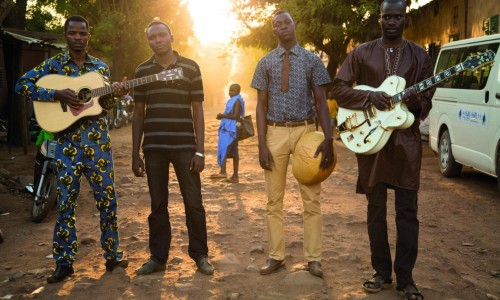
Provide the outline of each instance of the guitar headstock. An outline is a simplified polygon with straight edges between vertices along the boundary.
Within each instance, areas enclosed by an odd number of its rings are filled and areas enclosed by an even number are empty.
[[[183,78],[183,72],[182,68],[179,67],[174,69],[165,70],[157,74],[158,78],[158,80],[163,81],[170,81]]]
[[[491,50],[487,50],[487,51],[473,55],[468,56],[466,60],[462,63],[465,69],[472,70],[473,70],[485,64],[493,63],[494,61],[495,53]]]

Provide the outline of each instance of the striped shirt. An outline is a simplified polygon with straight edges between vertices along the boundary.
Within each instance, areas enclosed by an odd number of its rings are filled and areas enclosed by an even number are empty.
[[[138,103],[145,103],[146,109],[146,113],[144,123],[144,138],[142,147],[143,151],[196,151],[196,144],[191,105],[192,102],[202,102],[204,99],[203,87],[200,69],[197,63],[190,59],[184,57],[173,51],[177,58],[175,62],[166,69],[173,69],[181,67],[183,71],[183,78],[167,82],[159,81],[139,86],[134,89],[134,101]],[[139,65],[136,71],[135,78],[143,77],[159,73],[163,71],[164,67],[156,63],[153,55],[149,60]]]

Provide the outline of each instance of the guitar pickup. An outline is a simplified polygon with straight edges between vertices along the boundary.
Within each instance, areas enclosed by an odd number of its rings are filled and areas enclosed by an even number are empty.
[[[374,105],[369,105],[367,109],[362,111],[364,114],[366,119],[370,119],[376,116],[377,112],[377,110]]]

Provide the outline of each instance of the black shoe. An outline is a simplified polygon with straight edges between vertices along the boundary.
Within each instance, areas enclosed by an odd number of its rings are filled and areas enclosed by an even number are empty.
[[[135,270],[135,273],[139,275],[147,275],[156,272],[164,271],[166,268],[166,264],[163,264],[159,263],[152,259],[150,259],[139,268],[140,269]]]
[[[214,267],[208,262],[208,258],[204,257],[202,257],[196,262],[197,268],[197,270],[206,275],[212,275],[214,272]]]
[[[48,277],[47,280],[48,283],[54,283],[62,281],[67,277],[73,274],[74,274],[74,270],[72,266],[61,265],[57,265],[56,269],[51,276]]]
[[[119,266],[125,269],[126,267],[127,269],[129,261],[125,259],[119,260],[115,259],[109,260],[107,260],[105,264],[106,268],[106,270],[111,272],[112,271],[117,267]]]

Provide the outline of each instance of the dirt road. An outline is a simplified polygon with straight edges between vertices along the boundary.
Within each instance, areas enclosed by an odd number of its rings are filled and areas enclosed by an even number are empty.
[[[365,220],[366,202],[365,197],[354,193],[357,169],[355,157],[337,141],[338,161],[335,171],[322,185],[322,209],[324,217],[323,241],[324,245],[323,261],[324,279],[311,276],[305,269],[302,248],[302,204],[293,175],[289,172],[285,202],[287,267],[274,275],[260,276],[257,269],[265,262],[267,245],[264,212],[266,202],[263,173],[258,165],[256,137],[240,143],[241,169],[239,185],[211,179],[209,175],[216,171],[217,123],[214,113],[207,113],[206,169],[202,174],[204,203],[207,212],[210,258],[217,270],[212,277],[199,274],[187,254],[188,241],[181,196],[173,172],[169,202],[173,232],[172,245],[167,272],[138,277],[134,272],[148,257],[148,230],[149,196],[145,179],[134,177],[130,170],[131,126],[111,131],[114,151],[116,182],[119,199],[119,219],[122,248],[130,261],[129,269],[106,272],[99,244],[98,215],[89,187],[86,183],[78,200],[77,221],[80,245],[75,266],[75,275],[61,283],[47,285],[46,280],[55,265],[50,257],[52,234],[55,217],[54,210],[41,224],[32,223],[29,218],[30,200],[28,194],[15,192],[0,183],[0,227],[6,239],[0,245],[0,299],[23,298],[50,299],[61,297],[79,299],[403,299],[394,288],[375,294],[367,294],[361,288],[361,282],[372,274]],[[419,198],[420,239],[419,256],[413,276],[426,299],[500,299],[500,196],[495,179],[465,168],[462,178],[450,179],[442,177],[437,166],[437,159],[425,143]],[[24,156],[19,148],[8,154],[6,144],[0,144],[0,168],[26,181],[31,177],[34,152]],[[391,193],[389,209],[391,247],[395,247],[393,196]],[[233,170],[230,162],[227,170]]]

